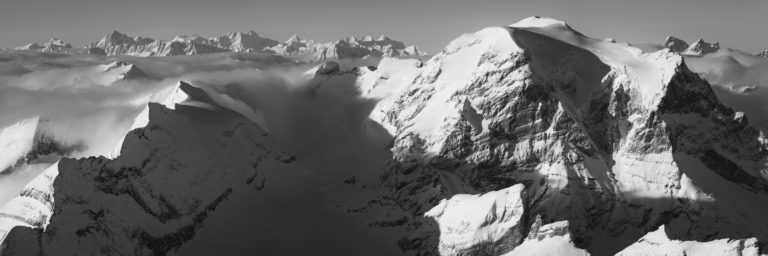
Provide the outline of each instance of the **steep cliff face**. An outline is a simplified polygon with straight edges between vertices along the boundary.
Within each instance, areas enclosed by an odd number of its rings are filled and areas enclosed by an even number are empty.
[[[378,210],[394,212],[384,228],[400,228],[405,235],[400,243],[401,249],[417,254],[433,254],[445,238],[435,230],[433,221],[422,217],[442,199],[457,194],[490,192],[521,183],[526,185],[526,223],[531,223],[533,216],[540,215],[545,223],[568,220],[576,245],[598,255],[615,253],[665,223],[669,234],[679,240],[702,240],[756,237],[761,240],[768,239],[768,224],[759,217],[768,199],[764,191],[766,152],[760,132],[749,126],[743,114],[734,112],[720,103],[707,83],[687,69],[680,56],[664,51],[647,54],[635,48],[585,37],[562,22],[540,18],[530,18],[507,27],[490,28],[457,39],[422,67],[419,76],[398,96],[394,104],[385,106],[381,122],[395,127],[394,156],[384,180],[392,189],[389,195],[380,197]],[[479,242],[477,246],[495,246]]]

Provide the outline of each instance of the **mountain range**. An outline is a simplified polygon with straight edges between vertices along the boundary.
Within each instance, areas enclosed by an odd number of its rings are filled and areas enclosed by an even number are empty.
[[[748,115],[724,104],[710,83],[690,68],[686,60],[726,50],[700,39],[691,45],[673,36],[652,52],[612,40],[589,38],[562,21],[534,16],[506,26],[490,27],[458,37],[428,60],[418,59],[425,53],[385,37],[350,38],[324,44],[294,36],[284,43],[261,38],[255,33],[235,33],[216,38],[178,37],[165,42],[113,33],[91,46],[109,55],[159,56],[190,55],[222,51],[271,53],[316,62],[297,74],[254,72],[272,77],[233,83],[175,81],[173,86],[153,92],[113,154],[78,159],[63,158],[30,183],[0,211],[0,255],[10,255],[424,255],[766,255],[768,227],[768,142],[762,129],[751,124]],[[123,61],[96,67],[116,79],[149,79],[141,69]],[[385,57],[375,66],[345,67],[337,60]],[[288,88],[271,88],[282,81]]]
[[[383,35],[375,39],[371,36],[366,36],[359,39],[354,37],[328,42],[322,42],[300,39],[295,35],[283,43],[259,36],[256,32],[252,31],[246,33],[235,32],[213,37],[205,38],[198,35],[188,36],[176,36],[169,40],[158,40],[140,36],[132,37],[115,31],[109,33],[103,38],[84,47],[85,53],[112,56],[138,56],[142,57],[157,56],[193,55],[224,52],[262,52],[294,57],[309,61],[320,61],[328,59],[355,59],[375,57],[410,57],[421,58],[429,55],[414,46],[407,46],[402,42],[391,39]],[[42,46],[34,43],[14,48],[16,50],[31,50],[47,52],[73,53],[73,47],[58,39],[52,39]]]

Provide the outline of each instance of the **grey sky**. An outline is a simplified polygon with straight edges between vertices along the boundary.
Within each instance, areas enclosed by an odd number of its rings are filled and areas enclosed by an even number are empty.
[[[741,49],[751,52],[768,48],[768,0],[644,0],[626,1],[604,0],[542,0],[524,1],[502,0],[224,0],[3,0],[0,4],[0,48],[12,47],[30,42],[45,42],[51,37],[58,37],[79,46],[98,39],[110,31],[117,30],[133,36],[138,35],[160,38],[169,38],[177,34],[217,35],[225,32],[254,30],[264,36],[283,41],[294,33],[307,38],[330,40],[352,35],[383,34],[419,46],[433,54],[459,35],[489,26],[510,24],[529,16],[546,16],[564,20],[577,30],[594,37],[612,37],[618,40],[638,43],[663,41],[666,35],[675,35],[690,42],[700,38],[710,41],[720,41],[722,46]]]

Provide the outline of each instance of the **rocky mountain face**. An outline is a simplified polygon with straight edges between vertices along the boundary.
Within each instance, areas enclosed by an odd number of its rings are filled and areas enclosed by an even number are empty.
[[[768,151],[764,134],[750,125],[745,115],[721,104],[708,83],[688,69],[682,56],[670,50],[647,53],[624,44],[586,37],[563,22],[547,18],[531,17],[509,26],[493,27],[461,36],[428,61],[385,59],[377,66],[343,70],[331,61],[308,71],[309,85],[298,92],[318,99],[332,91],[363,102],[377,101],[374,107],[346,111],[362,126],[349,128],[349,134],[362,134],[372,140],[388,140],[387,157],[344,167],[354,171],[342,172],[308,194],[278,196],[291,198],[286,209],[311,213],[295,221],[316,217],[301,199],[327,193],[334,194],[333,208],[344,210],[345,219],[361,220],[369,233],[387,234],[376,242],[392,245],[403,255],[586,255],[761,255],[768,240],[768,191]],[[17,216],[17,226],[9,230],[0,252],[4,255],[142,255],[189,254],[207,229],[236,215],[219,207],[245,193],[259,194],[291,183],[272,179],[300,162],[318,170],[336,163],[333,148],[296,155],[284,153],[279,118],[266,110],[262,119],[250,108],[232,107],[243,92],[229,88],[227,97],[181,82],[170,97],[149,104],[121,145],[119,157],[109,158],[64,159],[57,166],[58,177],[31,184],[13,210],[3,216]],[[290,240],[304,233],[301,226],[285,235],[268,233],[255,226],[248,235]],[[296,52],[312,48],[310,42],[296,37],[281,45]],[[297,134],[324,134],[319,121],[308,127],[295,127]],[[239,200],[268,212],[273,210],[265,200]],[[339,87],[339,81],[354,81],[354,88]],[[361,170],[375,170],[364,178]]]
[[[50,195],[45,198],[34,197],[39,204],[48,205],[55,202],[50,212],[39,210],[42,220],[51,213],[50,222],[42,221],[34,225],[21,225],[11,230],[1,251],[3,255],[114,255],[128,253],[138,255],[160,255],[168,253],[190,239],[212,211],[237,190],[259,190],[263,184],[263,171],[277,169],[289,162],[290,157],[276,149],[272,138],[259,127],[238,114],[230,111],[200,106],[213,104],[205,92],[186,83],[181,83],[178,88],[188,95],[183,102],[175,102],[174,109],[150,102],[146,127],[134,130],[126,136],[120,156],[112,160],[101,157],[76,160],[64,159],[58,165],[58,175],[39,195]],[[44,228],[45,232],[39,229],[21,228],[30,226]],[[21,197],[28,197],[23,191]]]
[[[383,35],[375,39],[371,36],[366,36],[362,38],[351,37],[344,39],[331,42],[318,42],[311,40],[302,39],[295,35],[285,42],[265,49],[266,50],[280,55],[298,57],[305,60],[316,61],[321,61],[333,59],[358,59],[374,57],[423,57],[429,55],[414,46],[407,46],[402,42],[393,40]]]
[[[757,54],[757,56],[759,56],[764,58],[768,58],[768,50],[764,50],[766,51],[763,51]]]
[[[686,50],[689,46],[686,42],[680,39],[673,36],[668,36],[666,40],[665,41],[664,46],[674,52],[682,52]]]
[[[686,68],[682,58],[669,52],[643,53],[637,49],[583,37],[563,23],[546,19],[531,18],[508,27],[486,29],[457,39],[423,66],[417,78],[405,88],[392,105],[385,107],[381,122],[395,127],[394,158],[383,177],[392,193],[382,196],[364,210],[388,212],[388,218],[374,222],[382,228],[399,230],[404,234],[397,244],[412,255],[499,255],[525,242],[523,236],[539,215],[544,224],[568,220],[570,234],[576,246],[596,255],[611,255],[634,243],[644,235],[664,224],[671,239],[686,241],[708,241],[725,238],[766,240],[768,225],[759,216],[768,198],[764,192],[766,152],[762,133],[750,126],[743,114],[734,112],[719,102],[708,84]],[[492,210],[486,215],[485,225],[473,225],[473,215],[460,213],[482,209],[466,202],[467,208],[443,206],[445,199],[483,201],[483,197],[471,199],[462,194],[499,193],[516,184],[525,184],[522,211],[505,211],[506,214],[520,214],[521,220]],[[457,240],[447,234],[476,234],[471,240]],[[509,207],[495,202],[490,209]],[[445,221],[442,216],[463,216]],[[505,232],[493,229],[504,226]]]

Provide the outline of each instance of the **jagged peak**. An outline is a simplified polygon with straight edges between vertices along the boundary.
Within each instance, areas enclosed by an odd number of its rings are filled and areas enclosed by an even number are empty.
[[[131,130],[144,127],[149,123],[149,115],[150,109],[153,104],[163,106],[170,109],[175,109],[177,104],[184,104],[187,102],[198,99],[210,99],[202,90],[184,81],[178,81],[176,85],[150,97],[149,101],[143,111],[135,117],[130,129]],[[111,157],[117,157],[123,144],[119,142]]]
[[[303,40],[297,35],[295,34],[291,36],[286,42],[286,43],[290,43],[299,42]]]
[[[711,43],[706,41],[702,39],[699,39],[693,43],[687,48],[686,53],[690,55],[702,55],[715,52],[719,50],[720,46],[719,42]]]

